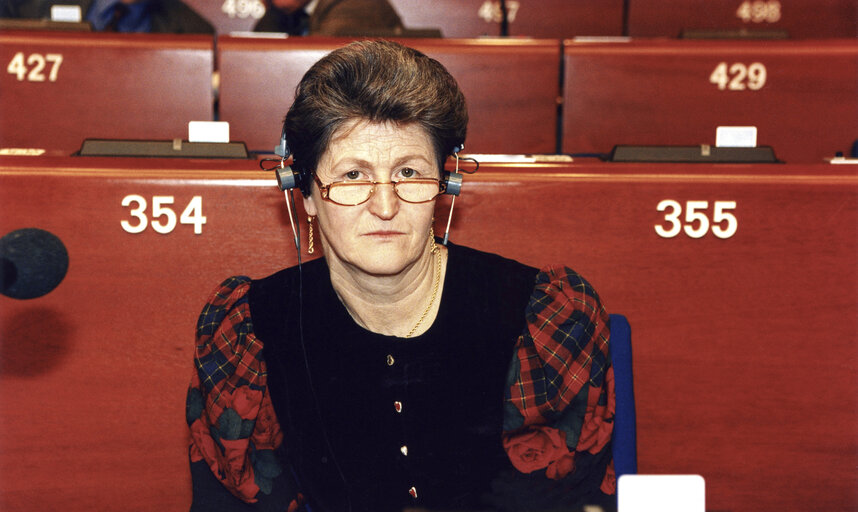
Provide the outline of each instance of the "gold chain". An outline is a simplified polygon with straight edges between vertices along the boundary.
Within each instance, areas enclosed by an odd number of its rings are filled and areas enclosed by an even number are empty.
[[[430,302],[415,325],[406,336],[406,338],[410,338],[421,324],[432,308],[436,298],[439,286],[441,271],[441,256],[440,251],[436,245],[434,239],[434,233],[430,231],[431,248],[430,253],[437,261],[435,270],[433,290]]]

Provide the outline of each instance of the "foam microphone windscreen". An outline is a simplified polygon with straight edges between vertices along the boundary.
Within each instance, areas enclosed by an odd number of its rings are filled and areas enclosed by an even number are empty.
[[[19,299],[30,299],[40,297],[48,293],[58,286],[65,276],[69,265],[68,251],[60,239],[48,231],[36,228],[23,228],[11,232],[0,238],[0,293],[8,297]]]

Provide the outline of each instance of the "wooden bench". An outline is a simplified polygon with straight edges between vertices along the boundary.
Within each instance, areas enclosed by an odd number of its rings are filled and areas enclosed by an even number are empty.
[[[565,69],[562,148],[565,153],[608,153],[615,144],[648,145],[682,145],[715,144],[716,126],[758,126],[758,145],[771,145],[780,159],[789,162],[819,162],[839,151],[848,152],[858,132],[858,39],[842,40],[757,42],[635,40],[625,43],[586,43],[567,41],[564,50]]]
[[[637,407],[639,470],[644,473],[696,473],[706,477],[708,510],[854,510],[858,503],[854,486],[858,473],[858,394],[854,393],[858,336],[858,265],[858,167],[829,165],[644,165],[575,162],[571,164],[486,165],[475,175],[466,176],[450,235],[452,242],[502,254],[532,265],[569,264],[595,285],[609,311],[626,315],[632,324]],[[253,161],[0,157],[0,235],[28,226],[49,230],[65,242],[71,261],[66,279],[48,295],[25,301],[0,296],[0,440],[0,509],[7,511],[58,510],[78,512],[109,508],[120,502],[126,511],[187,510],[190,500],[184,401],[192,369],[193,329],[202,304],[219,281],[237,273],[259,278],[296,262],[284,201],[271,176],[255,169]],[[444,231],[448,199],[438,203],[436,233]],[[188,217],[170,228],[168,209]]]
[[[0,60],[7,68],[0,78],[0,145],[4,148],[39,148],[55,154],[69,154],[77,150],[85,138],[188,139],[188,121],[213,120],[212,72],[213,68],[213,42],[211,37],[144,34],[67,33],[6,31],[0,34]]]
[[[770,32],[785,32],[790,38],[853,38],[858,36],[858,8],[853,0],[630,0],[628,14],[629,35],[636,37],[679,36],[684,30]]]
[[[413,39],[401,41],[442,62],[457,80],[468,101],[470,120],[465,150],[474,153],[552,153],[556,151],[556,125],[559,90],[559,70],[560,46],[556,40]],[[320,58],[350,40],[337,38],[297,38],[281,39],[234,37],[220,37],[217,47],[220,78],[220,120],[229,121],[232,139],[245,141],[250,149],[270,152],[279,139],[283,118],[292,102],[296,86],[307,69]]]

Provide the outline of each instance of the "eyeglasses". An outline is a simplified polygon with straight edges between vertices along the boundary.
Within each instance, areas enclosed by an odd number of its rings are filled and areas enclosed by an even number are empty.
[[[359,205],[369,200],[378,185],[392,185],[397,196],[405,202],[417,204],[431,201],[444,192],[447,185],[438,179],[430,178],[415,178],[405,179],[393,182],[378,182],[367,180],[339,181],[324,185],[317,176],[313,176],[319,188],[322,199],[326,200],[339,205],[350,206]]]

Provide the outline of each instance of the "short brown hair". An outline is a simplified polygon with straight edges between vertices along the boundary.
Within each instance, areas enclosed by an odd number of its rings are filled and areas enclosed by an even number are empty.
[[[294,159],[293,169],[301,174],[301,189],[304,195],[309,195],[318,161],[328,146],[335,131],[348,120],[361,119],[373,122],[416,123],[424,129],[432,140],[440,172],[448,155],[465,141],[468,117],[465,99],[453,77],[440,63],[418,51],[394,42],[378,40],[354,42],[332,52],[316,62],[304,76],[297,88],[295,99],[285,118],[283,130]]]

